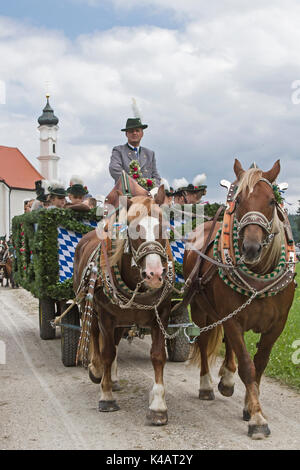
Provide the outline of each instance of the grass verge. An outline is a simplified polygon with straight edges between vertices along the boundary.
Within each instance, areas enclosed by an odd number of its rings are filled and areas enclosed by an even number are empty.
[[[287,385],[294,387],[300,390],[300,285],[296,290],[292,307],[290,310],[287,322],[285,326],[284,330],[273,347],[268,365],[265,371],[265,375],[279,380]],[[250,331],[245,334],[245,339],[248,350],[253,358],[256,351],[256,344],[260,338],[260,334],[256,334]],[[298,283],[300,284],[300,262],[297,266],[296,270],[298,274]]]

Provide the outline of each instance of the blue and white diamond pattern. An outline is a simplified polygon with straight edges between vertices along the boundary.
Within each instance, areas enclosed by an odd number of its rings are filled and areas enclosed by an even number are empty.
[[[81,233],[69,230],[59,226],[57,230],[58,230],[58,246],[59,268],[59,282],[62,282],[72,277],[73,275],[73,271],[74,255],[76,247],[78,243],[82,237]],[[86,221],[84,224],[96,227],[98,223],[94,222]]]
[[[185,248],[185,242],[181,240],[175,240],[171,242],[170,243],[170,244],[174,260],[181,264],[183,264],[183,260]],[[184,283],[184,278],[180,275],[176,275],[176,282]]]
[[[170,244],[174,260],[175,261],[181,264],[183,264],[183,260],[185,248],[185,242],[182,240],[173,240],[175,241],[170,242]],[[174,220],[171,222],[171,226],[175,227],[174,226],[179,228],[182,224],[184,222],[180,221]],[[176,274],[175,280],[180,283],[184,283],[184,280],[183,276],[179,275]]]

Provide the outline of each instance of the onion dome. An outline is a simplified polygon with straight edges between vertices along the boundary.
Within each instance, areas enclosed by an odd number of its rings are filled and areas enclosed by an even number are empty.
[[[57,125],[59,121],[59,119],[54,115],[54,111],[50,105],[49,100],[49,96],[48,94],[46,95],[47,101],[46,105],[43,110],[43,114],[38,118],[38,123],[41,125]]]

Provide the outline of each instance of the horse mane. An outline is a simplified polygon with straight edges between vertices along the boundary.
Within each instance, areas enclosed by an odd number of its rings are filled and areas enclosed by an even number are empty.
[[[132,204],[127,212],[127,208],[122,208],[118,215],[115,213],[111,216],[106,226],[106,230],[109,238],[115,237],[113,242],[108,261],[110,266],[113,266],[121,263],[122,256],[124,252],[124,246],[127,238],[122,238],[122,233],[117,233],[117,230],[114,230],[114,224],[117,222],[122,224],[122,222],[129,225],[133,219],[137,222],[150,213],[154,216],[158,216],[161,211],[159,207],[151,197],[147,196],[136,196],[131,198]],[[104,261],[102,261],[100,266],[104,269],[106,265]]]
[[[256,168],[252,168],[244,172],[238,184],[238,187],[236,193],[234,197],[236,199],[239,194],[243,194],[243,195],[248,191],[249,195],[253,191],[254,187],[262,177],[262,170]]]
[[[285,240],[284,224],[280,221],[276,210],[275,210],[273,222],[272,227],[272,233],[276,234],[273,239],[272,243],[263,248],[261,256],[258,264],[260,269],[259,270],[259,274],[266,274],[273,271],[273,270],[277,265],[279,261],[281,253],[281,247]]]

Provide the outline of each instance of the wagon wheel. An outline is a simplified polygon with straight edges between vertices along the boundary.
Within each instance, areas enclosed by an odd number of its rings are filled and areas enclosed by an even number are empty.
[[[55,328],[51,327],[50,321],[54,320],[55,316],[55,301],[49,298],[44,298],[39,300],[39,325],[40,335],[41,339],[45,340],[54,339],[55,337]]]
[[[61,326],[61,356],[63,365],[67,367],[72,367],[76,365],[76,357],[78,344],[80,336],[80,330]],[[63,317],[62,322],[67,325],[80,327],[80,317],[77,305],[76,305]],[[62,312],[68,307],[65,303],[62,306]]]
[[[171,362],[185,362],[188,358],[190,350],[190,345],[188,339],[182,334],[180,334],[173,339],[167,339],[166,344],[168,353],[168,357]],[[170,318],[170,324],[190,323],[189,317],[188,308],[180,308],[177,312],[176,317]]]

